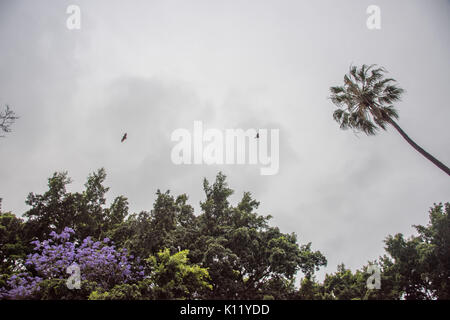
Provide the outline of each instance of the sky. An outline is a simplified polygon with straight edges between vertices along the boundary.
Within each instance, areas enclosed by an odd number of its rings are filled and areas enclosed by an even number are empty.
[[[318,273],[319,278],[335,271],[340,262],[354,270],[384,254],[384,238],[393,233],[413,234],[412,225],[427,224],[429,208],[435,203],[450,201],[450,178],[408,145],[392,127],[374,137],[341,130],[332,117],[334,107],[329,98],[329,87],[340,84],[350,65],[375,64],[385,67],[406,93],[396,106],[400,114],[399,125],[420,145],[448,166],[450,162],[449,129],[450,110],[447,97],[450,81],[450,1],[378,0],[259,1],[255,0],[121,1],[116,0],[62,1],[24,1],[0,0],[0,106],[9,105],[20,117],[5,138],[0,138],[0,196],[3,200],[2,209],[21,216],[28,208],[24,202],[29,192],[44,193],[48,178],[56,171],[67,171],[73,182],[68,191],[81,191],[88,175],[103,166],[107,171],[108,199],[124,194],[130,201],[130,212],[151,210],[157,189],[170,190],[175,195],[187,193],[197,213],[203,197],[202,178],[212,181],[220,170],[227,176],[230,187],[236,191],[230,200],[235,205],[247,190],[261,203],[257,213],[274,216],[270,223],[286,233],[296,232],[300,244],[311,242],[313,250],[321,250],[329,264]],[[277,175],[260,175],[259,165],[175,165],[171,160],[171,133],[180,128],[191,130],[196,119],[206,127],[224,131],[232,128],[279,129],[280,165]],[[366,8],[372,4],[380,7],[381,29],[368,30]],[[71,15],[65,11],[70,4],[80,7],[80,29],[68,29],[67,22]],[[119,143],[124,132],[128,132],[128,140]]]

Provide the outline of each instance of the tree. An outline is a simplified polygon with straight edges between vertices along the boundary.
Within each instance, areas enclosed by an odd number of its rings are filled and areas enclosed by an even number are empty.
[[[393,104],[399,101],[404,90],[396,85],[394,79],[384,77],[386,70],[375,65],[364,65],[359,69],[355,66],[351,66],[349,73],[344,76],[344,85],[331,87],[331,100],[339,108],[333,112],[333,118],[339,123],[341,129],[346,129],[350,128],[356,131],[361,131],[369,135],[375,135],[379,128],[385,130],[388,124],[392,125],[409,144],[415,149],[439,168],[450,175],[450,169],[445,165],[423,149],[410,138],[394,120],[399,118],[398,113]]]
[[[211,290],[212,286],[209,282],[210,277],[207,269],[194,264],[189,263],[188,255],[189,251],[184,250],[171,255],[169,249],[164,249],[157,253],[157,255],[149,257],[146,261],[149,263],[151,272],[151,281],[154,285],[155,299],[191,299],[199,297],[204,291]]]
[[[413,236],[406,240],[402,234],[391,235],[385,240],[387,255],[383,256],[380,260],[383,267],[382,280],[382,290],[384,284],[387,283],[390,290],[407,299],[415,300],[420,299],[450,299],[450,203],[446,203],[445,205],[439,204],[430,209],[429,214],[429,224],[426,226],[414,226],[418,232],[418,236]]]
[[[192,260],[208,268],[212,280],[213,290],[204,298],[215,299],[261,299],[265,296],[282,297],[291,288],[290,284],[298,270],[310,276],[321,266],[326,265],[326,258],[318,251],[312,251],[310,244],[299,246],[295,234],[282,234],[278,228],[269,226],[268,222],[272,216],[259,216],[255,211],[260,203],[253,199],[249,192],[245,192],[237,206],[230,205],[228,199],[234,191],[228,187],[225,174],[220,173],[216,176],[216,180],[211,186],[206,179],[203,186],[207,198],[201,204],[203,212],[198,218],[198,236],[195,242],[188,244],[191,251]],[[275,292],[277,288],[282,291]]]
[[[14,122],[19,118],[9,107],[10,106],[6,105],[6,109],[4,111],[0,111],[0,128],[3,132],[7,133],[11,131],[11,127]],[[5,137],[2,135],[0,135],[0,137]]]
[[[2,213],[0,210],[0,274],[10,274],[17,270],[18,264],[24,260],[26,256],[28,245],[24,239],[24,223],[23,219],[17,218],[14,214],[7,212]]]
[[[187,204],[187,196],[184,194],[177,197],[172,196],[169,191],[162,193],[159,189],[156,193],[156,199],[150,212],[146,211],[142,211],[138,214],[132,214],[123,222],[110,229],[108,236],[118,244],[128,248],[132,254],[140,257],[144,259],[152,255],[156,255],[160,250],[168,248],[172,253],[178,251],[182,247],[186,247],[186,243],[193,243],[197,236],[196,229],[196,218],[193,212],[193,207]]]
[[[167,248],[144,260],[147,265],[145,278],[135,283],[130,283],[118,284],[108,291],[98,288],[89,295],[89,300],[121,300],[160,299],[192,299],[197,298],[205,291],[211,290],[211,286],[207,269],[189,262],[187,249],[170,255],[170,250]]]
[[[342,299],[346,300],[355,299],[376,299],[395,300],[404,299],[409,300],[450,299],[450,202],[444,205],[439,204],[430,209],[429,216],[430,220],[427,226],[414,226],[419,234],[406,240],[402,234],[391,235],[386,238],[385,245],[386,254],[353,273],[342,264],[338,266],[337,273],[327,274],[322,284],[307,278],[303,279],[301,286],[295,297],[302,299]],[[367,281],[372,274],[367,267],[372,264],[377,265],[380,269],[381,289],[367,289]]]
[[[7,282],[7,290],[0,291],[0,296],[10,299],[36,298],[43,294],[45,297],[52,296],[52,292],[57,291],[69,296],[71,292],[64,288],[66,282],[60,281],[68,278],[67,268],[76,264],[80,271],[80,279],[91,288],[93,282],[97,288],[108,290],[119,284],[134,282],[142,279],[144,275],[143,267],[134,265],[133,257],[129,255],[126,249],[117,250],[114,244],[107,238],[102,241],[93,241],[89,236],[80,243],[69,240],[75,231],[66,227],[60,234],[52,232],[49,239],[42,241],[37,240],[33,242],[35,253],[29,254],[22,268],[22,272],[12,275]],[[44,289],[46,293],[42,293],[40,289]]]
[[[212,290],[202,291],[202,298],[217,299],[242,299],[270,297],[285,298],[295,291],[293,285],[294,276],[299,270],[308,275],[312,275],[319,267],[326,264],[326,258],[319,252],[312,251],[311,244],[298,246],[296,234],[283,234],[278,228],[269,226],[270,216],[261,216],[255,212],[259,204],[249,192],[245,192],[240,202],[235,206],[231,205],[228,199],[233,192],[228,186],[225,175],[219,172],[213,185],[205,179],[203,184],[206,198],[201,204],[202,211],[198,216],[194,215],[193,207],[188,204],[186,194],[175,197],[168,192],[157,191],[153,208],[150,212],[144,211],[138,214],[133,214],[111,234],[111,239],[129,249],[131,253],[144,259],[150,255],[157,256],[161,250],[168,250],[172,255],[184,249],[189,251],[188,257],[191,262],[208,270],[211,280]]]
[[[301,280],[300,287],[298,291],[294,296],[293,298],[295,299],[304,300],[318,300],[327,299],[324,297],[323,290],[323,286],[317,282],[315,278],[313,277],[306,277]],[[333,299],[333,297],[329,295],[328,299]]]
[[[310,243],[299,245],[295,234],[284,234],[278,228],[269,225],[270,216],[262,216],[257,213],[259,202],[252,198],[252,194],[246,191],[236,205],[230,204],[229,199],[233,192],[222,173],[218,174],[213,185],[204,179],[205,200],[201,202],[201,212],[196,216],[186,194],[174,196],[169,192],[157,191],[152,210],[128,215],[128,200],[123,196],[116,197],[110,206],[106,205],[105,194],[109,189],[103,185],[107,173],[101,169],[89,175],[83,192],[69,192],[66,188],[71,181],[66,172],[55,173],[48,181],[48,190],[42,194],[29,194],[26,203],[32,207],[25,214],[26,222],[7,213],[0,216],[0,241],[3,246],[0,251],[7,272],[4,276],[0,275],[0,294],[3,298],[68,299],[174,299],[182,298],[215,299],[290,299],[295,292],[295,276],[300,270],[309,280],[321,266],[326,265],[326,258],[318,251],[313,251]],[[75,262],[80,266],[82,289],[74,292],[67,288],[64,281],[68,276],[65,271],[68,265]],[[24,259],[25,254],[30,252],[28,245],[22,253],[22,244],[38,238],[32,242],[36,249]]]
[[[324,281],[323,285],[324,297],[340,300],[364,300],[369,298],[371,290],[367,288],[366,282],[369,276],[369,274],[363,271],[358,270],[353,274],[350,269],[346,269],[344,263],[337,266],[337,272],[331,275],[327,274]]]
[[[75,236],[80,240],[90,236],[97,240],[109,235],[112,229],[118,228],[128,214],[128,203],[126,198],[122,196],[117,197],[108,209],[106,206],[106,201],[105,196],[109,189],[103,185],[106,175],[106,171],[102,168],[89,175],[83,192],[69,192],[65,189],[72,181],[68,176],[67,172],[55,172],[52,177],[48,179],[48,190],[43,195],[31,193],[28,196],[26,202],[32,208],[23,215],[28,218],[26,225],[28,232],[38,239],[44,239],[48,237],[52,231],[61,232],[65,227],[69,227],[75,230]]]

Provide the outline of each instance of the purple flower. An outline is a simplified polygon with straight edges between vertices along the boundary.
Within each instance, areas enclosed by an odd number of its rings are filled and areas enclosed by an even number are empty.
[[[142,266],[135,268],[132,263],[132,257],[128,255],[126,250],[118,251],[112,243],[108,246],[110,239],[106,238],[101,242],[93,242],[90,236],[85,238],[80,245],[69,241],[71,236],[75,232],[70,228],[65,228],[61,234],[53,232],[49,235],[55,240],[33,241],[35,253],[28,255],[25,265],[39,275],[32,277],[29,273],[24,273],[11,276],[7,283],[7,290],[1,287],[0,298],[15,299],[21,299],[32,298],[34,293],[39,290],[39,283],[44,279],[52,279],[54,278],[65,279],[70,276],[66,271],[71,264],[76,263],[79,265],[82,280],[88,280],[97,282],[97,284],[107,290],[116,284],[136,281],[143,278],[144,274]]]

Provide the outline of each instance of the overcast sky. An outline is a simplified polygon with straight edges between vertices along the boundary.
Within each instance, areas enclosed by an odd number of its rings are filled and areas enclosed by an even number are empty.
[[[0,0],[0,106],[8,104],[20,117],[6,138],[0,138],[0,196],[3,200],[3,209],[21,215],[28,209],[24,202],[28,192],[43,193],[46,189],[47,178],[54,172],[67,170],[74,181],[69,190],[81,191],[88,174],[103,166],[108,172],[109,200],[118,195],[127,195],[132,213],[152,209],[156,189],[171,190],[174,194],[187,193],[195,209],[203,198],[202,179],[206,177],[212,181],[218,171],[223,171],[235,193],[232,199],[235,204],[246,190],[261,202],[259,213],[273,215],[271,224],[286,232],[295,232],[301,244],[310,242],[328,258],[328,267],[318,275],[333,272],[341,261],[353,270],[384,253],[383,238],[396,233],[412,234],[412,224],[427,224],[429,206],[436,202],[450,201],[450,178],[409,146],[398,133],[391,129],[374,137],[341,130],[331,117],[334,107],[328,98],[330,86],[339,85],[350,64],[378,64],[386,68],[406,91],[402,101],[396,105],[400,114],[399,124],[418,144],[446,164],[450,165],[450,111],[448,97],[450,78],[450,1],[360,1],[256,1],[180,1],[10,1]],[[260,176],[259,165],[173,165],[169,155],[175,143],[170,140],[171,133],[178,128],[193,129],[193,120],[201,120],[206,127],[222,130],[233,128],[271,128],[280,130],[280,169],[277,175]],[[366,8],[373,4],[381,7],[381,30],[368,30]],[[66,8],[73,4],[81,8],[81,30],[68,30]],[[121,145],[120,137],[128,131],[128,140]]]

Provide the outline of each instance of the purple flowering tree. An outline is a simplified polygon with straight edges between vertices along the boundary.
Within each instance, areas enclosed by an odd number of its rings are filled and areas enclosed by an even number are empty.
[[[32,276],[28,273],[24,272],[16,275],[12,275],[7,282],[9,289],[4,288],[0,288],[0,299],[25,299],[33,296],[36,291],[40,290],[39,284],[43,279],[40,277],[36,277]]]
[[[25,262],[25,266],[30,271],[11,276],[7,283],[8,288],[0,292],[0,298],[16,299],[32,298],[33,294],[39,290],[39,283],[46,279],[67,279],[71,276],[67,272],[68,267],[75,264],[79,267],[81,281],[85,280],[96,282],[99,288],[107,290],[113,287],[117,284],[134,282],[142,279],[144,274],[142,267],[133,265],[132,261],[133,256],[128,255],[127,249],[117,250],[107,237],[102,241],[93,241],[89,236],[80,243],[70,241],[71,235],[75,232],[70,228],[65,228],[60,235],[54,232],[50,233],[51,238],[43,241],[33,241],[35,253],[28,256]]]

